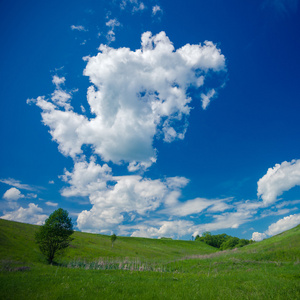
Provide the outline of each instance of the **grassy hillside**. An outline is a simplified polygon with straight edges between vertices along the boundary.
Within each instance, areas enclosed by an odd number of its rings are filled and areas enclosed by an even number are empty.
[[[260,242],[249,245],[247,247],[241,248],[241,252],[246,256],[256,260],[275,261],[283,261],[300,262],[300,224],[294,228],[272,237],[264,240]]]
[[[118,237],[112,248],[110,237],[105,235],[84,233],[80,232],[75,232],[72,236],[74,239],[63,257],[56,259],[59,261],[68,261],[82,259],[88,261],[92,261],[100,257],[113,258],[138,258],[144,260],[171,260],[192,255],[207,254],[216,252],[216,249],[203,243],[196,243],[192,241],[186,241],[163,239],[160,240],[156,239],[138,238],[124,237]],[[10,221],[0,219],[0,244],[1,242],[0,257],[3,259],[9,259],[27,262],[41,262],[43,259],[35,242],[34,235],[39,227],[34,225],[26,224]]]
[[[1,263],[0,282],[0,299],[130,299],[300,299],[300,226],[261,242],[249,245],[237,250],[221,252],[201,242],[165,240],[159,240],[140,238],[119,237],[112,248],[109,236],[76,232],[71,246],[65,254],[57,259],[58,265],[48,265],[38,249],[34,241],[34,234],[38,226],[0,220],[0,259]]]

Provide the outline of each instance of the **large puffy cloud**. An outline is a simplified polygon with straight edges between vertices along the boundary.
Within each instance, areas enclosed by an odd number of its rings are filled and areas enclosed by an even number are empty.
[[[212,42],[206,42],[202,45],[192,45],[188,44],[177,50],[163,31],[153,37],[151,32],[145,32],[142,36],[141,49],[132,52],[129,48],[120,48],[116,49],[103,45],[99,47],[100,52],[96,56],[86,58],[87,62],[84,74],[89,77],[92,84],[88,89],[87,99],[94,117],[90,119],[73,111],[70,101],[72,94],[60,88],[65,79],[53,78],[56,88],[52,96],[52,102],[42,97],[27,102],[35,102],[42,110],[43,123],[49,127],[53,139],[58,143],[60,151],[67,156],[75,157],[82,154],[82,144],[91,145],[94,153],[100,156],[102,160],[117,163],[124,161],[130,163],[129,169],[148,168],[156,159],[156,151],[153,147],[154,138],[162,138],[167,142],[171,142],[176,139],[183,139],[187,128],[187,118],[190,112],[190,105],[191,100],[187,92],[190,86],[203,87],[208,72],[217,72],[225,70],[225,58]]]
[[[48,216],[44,214],[42,208],[38,207],[39,206],[33,203],[29,203],[28,208],[25,208],[21,207],[16,210],[12,212],[9,212],[2,216],[0,218],[8,220],[11,220],[19,222],[34,224],[38,225],[42,225]]]
[[[252,235],[252,240],[259,241],[269,236],[272,236],[281,233],[294,227],[300,224],[300,214],[295,214],[293,215],[287,216],[270,225],[267,230],[263,233],[255,232]]]
[[[264,205],[270,205],[277,201],[277,197],[283,194],[283,192],[287,191],[296,186],[300,184],[300,160],[293,160],[290,162],[284,162],[280,164],[276,164],[273,168],[269,168],[266,174],[258,181],[258,185],[257,194],[263,201]]]

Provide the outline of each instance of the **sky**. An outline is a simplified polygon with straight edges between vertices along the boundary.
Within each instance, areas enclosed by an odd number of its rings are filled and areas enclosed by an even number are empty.
[[[68,210],[76,230],[95,233],[154,238],[169,237],[188,240],[209,230],[212,234],[226,233],[233,236],[259,241],[296,226],[300,223],[300,121],[300,74],[300,12],[298,0],[229,1],[213,0],[165,1],[161,0],[13,1],[2,0],[0,4],[1,41],[0,140],[0,218],[39,225],[58,207]]]

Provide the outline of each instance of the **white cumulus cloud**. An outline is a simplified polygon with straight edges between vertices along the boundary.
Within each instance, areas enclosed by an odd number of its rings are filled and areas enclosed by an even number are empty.
[[[300,224],[300,214],[295,214],[293,215],[287,216],[270,225],[266,231],[264,233],[254,232],[252,236],[252,240],[259,241],[269,236],[273,236],[280,233],[293,228]]]
[[[5,192],[3,196],[4,199],[10,201],[15,201],[21,198],[22,198],[26,197],[22,194],[21,193],[17,188],[11,188]]]
[[[290,229],[300,224],[300,214],[295,214],[282,218],[284,219],[281,219],[275,223],[271,224],[268,228],[268,229],[265,233],[270,236],[272,236],[278,234],[282,232]]]
[[[265,233],[253,232],[251,240],[252,239],[254,241],[261,241],[267,237],[267,235]]]
[[[33,203],[29,203],[28,208],[25,208],[21,207],[16,210],[15,211],[6,213],[5,215],[0,217],[0,218],[8,220],[11,220],[24,223],[36,224],[37,225],[42,225],[48,216],[44,214],[42,208],[39,207]]]
[[[187,128],[187,118],[191,109],[190,104],[192,100],[188,95],[187,90],[191,85],[201,89],[204,84],[206,75],[211,72],[225,71],[225,58],[217,47],[211,42],[206,42],[202,45],[192,45],[188,44],[176,50],[164,31],[152,37],[151,32],[145,32],[142,36],[142,48],[132,51],[128,48],[120,48],[116,49],[103,45],[99,47],[100,52],[95,56],[87,58],[87,65],[84,71],[84,75],[88,76],[92,84],[88,89],[87,98],[93,117],[89,119],[85,116],[74,112],[70,103],[71,94],[62,90],[60,85],[56,85],[56,90],[52,95],[51,101],[42,96],[28,102],[33,102],[42,109],[42,119],[44,124],[50,128],[50,133],[59,146],[59,150],[66,156],[75,157],[82,154],[82,145],[91,145],[93,152],[100,156],[103,161],[117,163],[126,162],[130,164],[129,170],[136,170],[140,167],[146,169],[156,160],[157,151],[153,147],[154,138],[162,138],[168,142],[178,139],[183,139]],[[63,79],[55,78],[54,83],[62,83]],[[115,21],[109,20],[109,26],[115,26]]]
[[[300,160],[293,160],[290,162],[285,161],[280,164],[276,164],[273,168],[269,168],[267,172],[258,182],[257,194],[263,201],[264,205],[270,205],[277,201],[277,197],[283,194],[283,192],[287,191],[296,186],[300,184]]]
[[[78,214],[77,225],[80,230],[91,232],[109,232],[116,229],[124,220],[124,214],[129,215],[132,222],[136,217],[145,218],[150,212],[156,212],[166,202],[171,203],[170,198],[173,198],[173,203],[177,203],[176,197],[180,196],[180,189],[188,183],[187,179],[183,177],[171,177],[163,179],[156,179],[156,180],[145,178],[139,175],[121,176],[113,176],[109,167],[105,164],[101,166],[93,160],[89,162],[83,161],[76,161],[72,172],[66,170],[62,178],[69,186],[64,188],[61,192],[63,196],[69,197],[74,196],[88,196],[92,207],[89,211],[85,210]]]

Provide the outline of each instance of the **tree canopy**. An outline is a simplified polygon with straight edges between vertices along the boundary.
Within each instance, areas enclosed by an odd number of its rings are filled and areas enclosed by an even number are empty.
[[[209,245],[219,249],[221,250],[232,249],[238,247],[242,247],[250,243],[251,243],[251,241],[244,239],[240,239],[236,237],[233,237],[224,233],[223,234],[213,235],[209,232],[204,232],[201,237],[198,234],[195,239],[195,240],[204,242]]]
[[[73,233],[73,226],[71,218],[67,216],[69,215],[67,211],[60,208],[52,213],[46,221],[44,225],[40,227],[39,231],[36,233],[35,238],[38,245],[41,251],[46,257],[49,263],[52,263],[55,255],[59,253],[66,248],[67,248],[72,240],[71,236]]]

